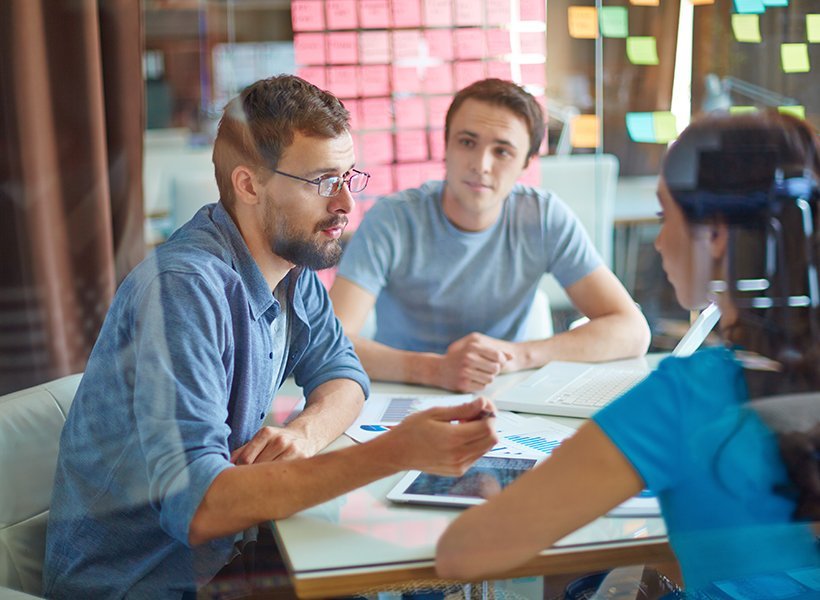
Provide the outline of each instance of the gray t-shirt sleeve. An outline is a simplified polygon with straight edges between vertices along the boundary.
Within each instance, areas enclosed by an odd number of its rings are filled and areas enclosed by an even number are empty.
[[[547,259],[546,272],[551,273],[564,288],[575,283],[603,264],[603,260],[594,246],[590,237],[580,221],[564,202],[555,194],[547,193],[544,221],[544,255]]]

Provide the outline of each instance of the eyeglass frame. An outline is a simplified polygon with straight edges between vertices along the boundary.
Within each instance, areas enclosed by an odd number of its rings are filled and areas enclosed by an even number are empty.
[[[353,173],[347,177],[335,175],[324,175],[312,180],[294,175],[275,169],[271,169],[272,172],[297,180],[317,186],[317,193],[322,197],[335,197],[340,193],[344,184],[347,184],[348,190],[352,193],[359,193],[365,190],[371,176],[369,173],[361,171],[351,168],[348,173]],[[321,186],[324,182],[335,178],[343,181],[336,193],[327,195],[321,193]],[[359,189],[354,192],[350,187],[350,180],[357,175],[365,175],[365,180],[364,185]]]

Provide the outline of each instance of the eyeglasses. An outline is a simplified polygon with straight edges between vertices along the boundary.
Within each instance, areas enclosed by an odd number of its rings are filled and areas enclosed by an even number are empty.
[[[353,169],[345,176],[333,176],[327,175],[311,180],[273,169],[272,171],[278,174],[297,180],[312,184],[317,186],[319,195],[325,197],[334,197],[340,193],[344,184],[346,183],[350,192],[355,193],[363,191],[366,187],[370,178],[370,174]]]

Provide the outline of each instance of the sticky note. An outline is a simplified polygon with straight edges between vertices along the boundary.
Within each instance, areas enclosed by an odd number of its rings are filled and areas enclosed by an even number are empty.
[[[546,34],[543,32],[519,32],[520,50],[522,54],[536,54],[542,56],[546,55]]]
[[[676,119],[675,115],[670,112],[654,112],[653,114],[655,141],[658,143],[667,143],[677,138],[678,133]]]
[[[654,118],[653,113],[645,112],[626,113],[626,121],[627,133],[632,141],[642,143],[654,143],[655,139]]]
[[[393,142],[393,135],[388,132],[360,133],[360,142],[359,161],[363,164],[367,165],[374,164],[388,164],[392,163],[394,159]]]
[[[303,79],[315,85],[321,89],[327,88],[325,68],[323,67],[302,67],[297,70],[297,75]]]
[[[363,31],[359,33],[359,55],[361,64],[389,64],[391,61],[389,35],[387,31]]]
[[[574,38],[585,39],[595,39],[598,35],[598,23],[597,10],[595,7],[579,6],[570,6],[568,9],[568,23],[569,35]]]
[[[444,129],[429,130],[428,137],[428,145],[430,152],[430,158],[434,161],[444,159],[445,149]]]
[[[757,112],[757,108],[753,106],[738,105],[736,106],[731,106],[729,109],[729,113],[733,115],[736,114],[746,114],[750,113]]]
[[[523,184],[533,187],[541,187],[541,172],[538,160],[531,160],[527,167],[519,177],[518,181]]]
[[[519,17],[521,21],[530,21],[545,22],[546,14],[546,2],[543,0],[519,0]]]
[[[546,65],[543,63],[538,63],[536,64],[524,64],[520,65],[521,77],[521,84],[528,85],[543,87],[546,82]]]
[[[294,0],[291,4],[291,13],[293,32],[309,31],[321,31],[325,29],[324,8],[324,2],[321,0]]]
[[[401,62],[410,59],[416,59],[421,55],[422,41],[420,30],[399,30],[393,32],[393,59],[397,62]]]
[[[594,148],[598,146],[599,128],[599,122],[596,115],[578,115],[571,120],[570,124],[571,146],[578,148]]]
[[[807,41],[813,43],[820,43],[820,14],[806,14],[806,21]]]
[[[361,127],[360,101],[355,99],[346,99],[342,101],[344,106],[349,112],[350,116],[350,129],[357,132]],[[338,67],[341,68],[348,68],[346,67]]]
[[[359,19],[360,27],[366,29],[387,29],[390,25],[389,0],[358,0],[359,8]]]
[[[355,98],[358,94],[358,68],[355,66],[332,66],[327,68],[327,85],[329,90],[338,97],[343,98]]]
[[[460,60],[469,59],[481,59],[485,54],[485,41],[484,30],[477,28],[462,28],[455,30],[454,34],[455,50],[455,57]]]
[[[659,0],[630,0],[631,5],[644,6],[659,6]]]
[[[321,65],[325,63],[326,52],[325,49],[325,35],[321,33],[298,33],[294,35],[294,48],[295,60],[298,65]]]
[[[412,97],[399,98],[394,100],[395,121],[396,127],[402,129],[421,128],[426,125],[426,113],[424,99],[422,96],[410,96]]]
[[[400,93],[420,93],[422,90],[422,83],[420,76],[419,69],[415,66],[393,66],[392,73],[393,91]]]
[[[691,4],[695,6],[702,5],[707,5],[714,4],[715,0],[689,0]]]
[[[810,68],[808,49],[808,45],[804,43],[785,43],[781,45],[781,58],[783,71],[787,73],[808,72]]]
[[[358,28],[358,17],[356,0],[326,0],[327,26],[325,27],[329,30],[349,30]]]
[[[393,27],[420,27],[421,23],[421,9],[420,2],[410,0],[392,1],[392,11]]]
[[[478,26],[482,25],[483,17],[483,8],[482,3],[475,0],[455,0],[455,23],[459,26]],[[406,1],[413,1],[411,0],[403,0]]]
[[[389,78],[389,65],[363,65],[359,67],[360,88],[360,92],[363,97],[367,97],[386,96],[390,95],[391,90]]]
[[[453,23],[452,6],[450,0],[424,0],[424,12],[423,16],[424,22],[427,27],[451,27]]]
[[[649,36],[634,36],[628,37],[626,47],[627,55],[631,63],[638,65],[658,65],[658,57],[655,37]]]
[[[508,25],[511,20],[511,5],[510,0],[486,0],[486,19],[488,25]]]
[[[735,38],[738,42],[757,43],[761,43],[761,36],[759,22],[759,15],[755,14],[731,14],[731,21]]]
[[[789,4],[789,0],[762,0],[763,4],[767,7],[787,7]]]
[[[379,196],[392,193],[398,189],[394,187],[393,180],[393,167],[390,165],[375,165],[367,167],[367,171],[371,176],[364,194],[371,196]]]
[[[427,103],[430,127],[442,127],[444,126],[446,114],[452,101],[452,95],[446,96],[433,96],[429,98]]]
[[[765,12],[765,7],[762,0],[734,0],[735,13],[744,14],[761,14]]]
[[[430,56],[443,60],[452,60],[454,55],[453,42],[453,38],[451,30],[429,30],[425,32],[425,38],[427,45],[427,50]]]
[[[354,64],[358,63],[358,34],[355,32],[334,32],[326,34],[327,46],[327,63],[335,65],[342,64]]]
[[[617,38],[624,38],[628,37],[628,11],[626,7],[614,6],[605,6],[600,9],[599,17],[600,23],[600,29],[602,37]]]
[[[512,80],[512,75],[511,66],[509,62],[498,60],[500,61],[488,61],[486,64],[486,73],[488,78],[496,78],[506,80]]]
[[[452,68],[452,63],[447,62],[429,67],[423,71],[423,87],[425,92],[429,94],[452,94],[454,91],[454,82]]]
[[[791,105],[787,106],[779,106],[778,111],[783,114],[789,114],[796,117],[801,119],[805,119],[805,107],[801,105]]]
[[[428,160],[427,138],[425,129],[419,129],[415,130],[401,130],[396,133],[396,159],[400,162],[405,162],[424,161]]]
[[[487,45],[487,52],[489,56],[495,56],[500,57],[511,53],[511,45],[510,32],[502,29],[490,29],[485,32],[485,36]]]
[[[485,78],[484,63],[480,61],[462,61],[453,64],[456,88],[461,89],[475,82]]]
[[[362,128],[366,130],[381,129],[389,129],[393,127],[392,108],[392,104],[390,98],[365,98],[360,101],[361,124]]]

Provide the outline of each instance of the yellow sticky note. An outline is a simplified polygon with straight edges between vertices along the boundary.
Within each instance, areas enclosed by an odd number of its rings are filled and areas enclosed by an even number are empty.
[[[670,112],[654,112],[653,117],[656,143],[667,143],[677,138],[678,133],[677,128],[676,117]]]
[[[658,65],[658,57],[655,37],[648,36],[627,37],[626,52],[631,63],[639,65]]]
[[[784,72],[789,73],[808,72],[810,68],[809,56],[807,43],[785,43],[781,45],[781,53],[782,67]]]
[[[805,107],[801,105],[791,105],[787,106],[779,106],[778,109],[779,112],[785,114],[789,114],[798,118],[805,120]]]
[[[757,108],[753,106],[737,105],[739,106],[731,106],[729,109],[729,113],[733,115],[738,114],[745,114],[750,113],[757,112]]]
[[[593,7],[579,6],[570,6],[568,9],[568,26],[570,36],[574,38],[589,39],[595,39],[598,35],[598,22],[597,9]]]
[[[659,0],[630,0],[631,4],[635,5],[646,6],[659,6]]]
[[[820,14],[806,14],[806,22],[807,40],[811,43],[820,43]]]
[[[578,115],[572,119],[570,124],[571,138],[571,146],[578,148],[594,148],[598,146],[599,126],[599,122],[596,115]]]
[[[731,17],[732,26],[735,37],[738,42],[757,43],[762,42],[759,23],[759,15],[755,14],[732,14]]]

